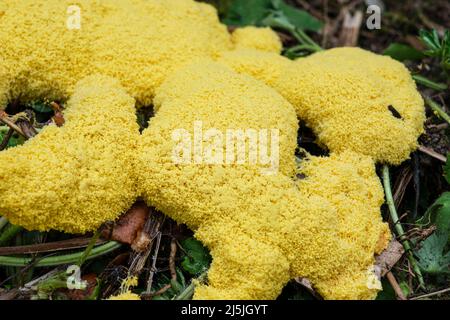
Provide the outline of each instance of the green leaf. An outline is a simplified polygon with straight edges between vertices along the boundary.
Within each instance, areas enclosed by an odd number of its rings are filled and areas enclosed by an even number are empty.
[[[438,230],[443,232],[450,233],[450,192],[445,192],[431,205],[422,218],[417,221],[418,224],[422,226],[426,226],[431,224],[435,224]]]
[[[208,250],[197,240],[193,238],[188,238],[181,242],[181,244],[186,253],[186,255],[181,263],[182,269],[192,275],[197,275],[208,269],[211,262],[211,257]]]
[[[279,0],[273,0],[274,5],[276,6],[278,5],[279,10],[284,13],[284,14],[293,25],[298,29],[317,32],[321,30],[323,26],[322,22],[311,15],[307,12],[296,8],[287,4],[283,1]]]
[[[173,290],[175,290],[176,294],[180,293],[183,289],[182,283],[181,285],[178,281],[172,280],[170,280],[170,284],[171,284]]]
[[[53,111],[52,107],[46,102],[44,101],[34,101],[30,103],[27,106],[33,109],[34,111],[42,113],[49,113]]]
[[[7,148],[14,147],[23,144],[26,140],[25,138],[16,133],[14,133],[11,138],[10,138],[7,146],[5,147]],[[0,127],[0,143],[1,143],[9,130],[9,127],[2,127],[4,126]]]
[[[411,294],[411,290],[407,282],[405,281],[401,281],[399,284],[399,286],[401,289],[405,297],[407,297]]]
[[[436,225],[437,229],[444,232],[450,232],[450,192],[445,192],[434,202],[421,219],[416,222],[422,226],[427,226],[431,224]]]
[[[436,30],[434,30],[434,29],[430,31],[426,30],[420,30],[419,33],[419,37],[423,43],[427,46],[428,50],[428,54],[433,56],[434,54],[438,53],[441,49],[441,45],[440,41],[439,36]]]
[[[394,290],[388,281],[384,278],[381,280],[382,284],[383,290],[379,292],[376,298],[376,300],[396,300],[396,295]]]
[[[287,4],[281,0],[234,0],[227,15],[223,21],[226,25],[242,26],[246,26],[250,25],[261,26],[280,27],[275,23],[270,23],[270,17],[276,17],[275,20],[278,19],[285,20],[282,24],[288,24],[298,29],[318,32],[323,27],[323,23],[319,20],[312,16],[308,12],[296,8]]]
[[[424,57],[423,53],[418,50],[417,50],[412,47],[411,46],[398,43],[393,43],[389,45],[389,47],[382,53],[385,55],[392,57],[392,58],[402,62],[406,60],[420,60]]]
[[[449,233],[438,230],[422,242],[422,246],[416,253],[418,260],[419,267],[426,273],[437,274],[443,273],[448,275],[450,272],[450,251],[444,254],[444,250],[448,240]]]
[[[450,30],[446,30],[441,40],[441,38],[436,30],[432,29],[434,30],[429,31],[425,30],[420,30],[419,35],[420,40],[424,43],[427,48],[424,52],[427,56],[435,57],[439,59],[442,67],[446,70],[450,70]]]
[[[291,22],[283,12],[279,11],[273,11],[265,18],[261,21],[261,24],[272,28],[278,28],[283,29],[292,33],[295,32],[296,27]]]
[[[223,20],[224,23],[228,25],[239,26],[244,26],[253,25],[260,26],[261,21],[269,14],[269,11],[272,7],[271,0],[234,0],[230,7],[227,15]]]
[[[228,12],[229,7],[232,1],[233,0],[199,0],[200,2],[204,2],[214,6],[217,10],[219,14],[219,16],[223,16],[227,11]]]

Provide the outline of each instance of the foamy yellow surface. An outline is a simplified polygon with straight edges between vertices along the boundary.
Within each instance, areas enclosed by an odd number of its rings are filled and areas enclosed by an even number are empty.
[[[376,161],[394,164],[401,164],[417,146],[417,138],[423,131],[423,123],[425,118],[423,101],[410,74],[404,65],[386,56],[380,56],[358,48],[337,48],[317,53],[293,62],[276,54],[247,49],[224,53],[221,61],[230,66],[239,73],[249,74],[276,89],[295,107],[298,117],[304,120],[315,132],[319,141],[331,151],[340,153],[348,149],[371,157]],[[401,118],[396,118],[390,110],[390,106],[400,114]]]
[[[30,229],[45,230],[53,229],[81,233],[96,229],[103,222],[116,219],[140,196],[164,213],[194,230],[197,238],[210,248],[213,258],[207,285],[199,285],[195,294],[196,299],[275,299],[289,279],[306,276],[326,299],[373,299],[379,289],[373,272],[374,256],[386,247],[391,234],[379,215],[384,195],[373,165],[377,162],[400,164],[415,149],[424,118],[423,103],[407,70],[399,62],[356,48],[331,49],[294,62],[277,55],[282,44],[270,29],[244,28],[229,35],[211,6],[187,0],[78,1],[82,15],[81,30],[66,29],[68,1],[3,0],[0,5],[0,109],[13,99],[22,102],[43,98],[68,101],[63,128],[48,126],[35,138],[18,147],[0,153],[0,212],[14,223]],[[191,135],[197,121],[202,121],[203,129],[279,129],[279,171],[271,175],[262,174],[266,166],[259,164],[173,163],[173,130],[182,129]],[[319,143],[330,150],[330,157],[309,157],[297,167],[294,159],[299,117],[316,132]],[[156,114],[143,134],[139,135],[134,106],[155,104]],[[392,107],[402,116],[399,120],[391,112]],[[296,179],[297,172],[306,178]]]

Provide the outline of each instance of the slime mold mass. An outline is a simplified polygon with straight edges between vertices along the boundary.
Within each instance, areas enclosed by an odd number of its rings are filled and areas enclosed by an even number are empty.
[[[357,48],[331,49],[293,62],[278,55],[281,45],[275,34],[268,29],[243,28],[229,35],[211,6],[187,0],[78,1],[82,16],[81,30],[68,30],[66,25],[68,1],[4,1],[0,2],[0,105],[3,109],[9,101],[26,102],[37,99],[68,100],[63,128],[48,126],[37,136],[23,145],[0,153],[0,212],[13,222],[29,229],[83,232],[95,229],[104,221],[114,219],[129,208],[138,196],[179,222],[187,224],[211,251],[213,262],[208,274],[208,285],[199,285],[195,294],[196,299],[275,299],[288,280],[294,277],[307,277],[326,299],[373,299],[379,289],[373,271],[374,255],[386,248],[391,234],[379,215],[383,194],[374,166],[375,162],[402,163],[414,149],[424,121],[423,103],[407,70],[402,64]],[[262,175],[260,165],[175,164],[171,156],[175,143],[171,138],[172,131],[181,128],[192,133],[195,121],[202,121],[205,128],[228,129],[278,129],[280,133],[280,170],[273,175]],[[318,142],[329,149],[330,157],[309,157],[297,169],[294,158],[298,118],[304,120],[318,136]],[[156,115],[141,136],[135,120],[134,106],[155,104]],[[400,118],[392,116],[389,105],[399,112]],[[300,172],[307,178],[300,180],[293,178]]]

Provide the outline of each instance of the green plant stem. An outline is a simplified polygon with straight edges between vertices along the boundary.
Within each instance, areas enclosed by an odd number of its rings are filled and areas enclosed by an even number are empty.
[[[429,98],[425,98],[425,101],[430,108],[435,112],[443,119],[450,124],[450,116],[435,102],[431,99]]]
[[[193,298],[195,287],[195,280],[192,280],[190,284],[178,295],[173,299],[175,300],[189,300]],[[201,282],[206,278],[207,272],[203,272],[196,280]]]
[[[389,208],[390,215],[392,219],[398,238],[402,244],[405,250],[408,259],[414,272],[416,275],[420,285],[423,288],[425,288],[424,280],[420,269],[413,255],[410,243],[405,237],[405,233],[399,219],[393,198],[392,193],[390,181],[390,176],[389,169],[388,165],[383,165],[382,171],[384,188],[385,190],[386,202]]]
[[[298,29],[293,29],[295,30],[291,31],[293,35],[301,44],[306,45],[310,48],[311,51],[316,52],[322,51],[323,49],[316,43],[302,30]]]
[[[286,52],[290,52],[295,53],[298,51],[306,50],[311,52],[315,52],[317,51],[315,47],[311,45],[307,44],[303,44],[301,45],[297,45],[293,47],[287,49]]]
[[[0,217],[0,231],[8,224],[8,220],[4,217]]]
[[[447,89],[447,85],[443,83],[437,83],[431,80],[419,75],[412,75],[413,79],[418,83],[432,89],[440,91],[445,90]]]
[[[100,236],[101,233],[100,230],[97,230],[91,239],[88,245],[80,258],[78,262],[78,266],[82,266],[93,249],[95,245],[95,244]]]
[[[3,246],[14,237],[21,231],[24,229],[22,227],[10,224],[11,225],[8,225],[0,235],[0,246]]]
[[[45,267],[54,266],[79,262],[85,251],[86,250],[70,254],[57,256],[53,256],[37,260],[34,264],[35,267]],[[101,256],[118,249],[122,245],[119,243],[114,241],[110,241],[100,246],[93,248],[90,253],[86,258],[86,260],[92,259]],[[23,267],[33,263],[35,260],[31,258],[21,257],[16,257],[0,256],[0,265],[5,266]]]

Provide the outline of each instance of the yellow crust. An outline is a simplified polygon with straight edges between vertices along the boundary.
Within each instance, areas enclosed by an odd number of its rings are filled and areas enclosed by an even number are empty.
[[[243,49],[241,48],[254,49],[279,54],[282,49],[282,44],[278,36],[272,29],[268,28],[259,28],[251,26],[247,27],[241,28],[235,30],[232,34],[231,39],[236,49]]]
[[[9,96],[26,101],[33,99],[46,98],[50,100],[59,100],[68,98],[72,94],[75,83],[89,74],[99,73],[117,78],[140,105],[147,105],[151,103],[155,90],[169,74],[183,65],[196,58],[217,56],[221,52],[233,47],[225,26],[220,24],[215,11],[211,6],[189,0],[115,0],[111,1],[93,0],[82,0],[74,2],[80,7],[81,20],[80,29],[68,30],[67,23],[69,16],[68,7],[75,3],[70,0],[2,0],[8,8],[0,19],[0,42],[2,46],[0,61],[8,70],[6,77],[0,77],[0,90],[7,79],[14,79],[9,88]],[[4,107],[4,98],[0,102],[0,108]]]
[[[128,291],[126,292],[125,292],[115,296],[111,296],[106,300],[141,300],[140,296],[134,293]]]
[[[116,219],[139,196],[179,222],[188,224],[202,242],[210,248],[214,259],[209,274],[209,285],[197,287],[195,299],[274,299],[289,279],[299,276],[307,277],[326,299],[367,299],[375,297],[378,283],[373,273],[374,254],[384,249],[389,239],[389,230],[381,220],[379,209],[384,196],[374,170],[374,162],[401,163],[413,151],[424,120],[423,103],[407,70],[399,62],[355,48],[332,49],[292,62],[278,55],[280,44],[274,33],[267,29],[246,28],[229,35],[211,6],[187,0],[152,0],[78,1],[82,16],[81,30],[66,30],[68,1],[3,0],[0,5],[0,109],[15,98],[25,102],[36,99],[68,100],[65,127],[48,126],[35,138],[23,145],[0,153],[0,211],[14,223],[30,229],[46,230],[53,229],[81,233],[97,228],[103,221]],[[202,121],[204,129],[278,129],[280,133],[280,168],[274,175],[261,175],[262,165],[174,164],[171,157],[174,144],[171,135],[174,129],[184,129],[191,134],[196,121]],[[295,181],[294,149],[296,145],[297,115],[314,130],[322,144],[330,149],[331,157],[306,159],[298,170],[307,178]],[[135,118],[134,98],[138,105],[155,104],[157,114],[140,138]],[[387,108],[391,104],[404,119],[395,119]],[[137,296],[126,291],[124,298]]]
[[[221,61],[241,73],[249,74],[274,88],[293,104],[299,118],[303,119],[315,132],[320,142],[334,152],[350,150],[372,157],[376,162],[385,162],[397,165],[409,158],[409,154],[416,149],[418,136],[423,132],[423,123],[425,119],[423,101],[410,74],[402,64],[386,56],[380,56],[358,48],[337,48],[318,53],[306,58],[300,59],[293,63],[279,55],[252,50],[240,50],[223,54]],[[395,118],[388,107],[393,106],[401,115],[402,119]]]
[[[32,230],[46,231],[52,229],[61,230],[72,233],[84,233],[98,227],[102,223],[108,220],[115,220],[119,214],[125,212],[132,204],[138,195],[134,179],[136,169],[131,156],[136,150],[136,144],[139,134],[135,115],[134,100],[128,96],[116,80],[99,76],[93,76],[83,80],[76,86],[74,94],[69,101],[67,110],[64,115],[67,123],[61,128],[51,125],[44,128],[38,136],[20,146],[0,152],[0,210],[11,222]]]
[[[369,289],[365,284],[368,280],[367,270],[373,265],[376,246],[386,229],[379,214],[379,208],[383,201],[383,195],[371,158],[353,153],[345,153],[327,158],[315,158],[305,164],[301,171],[310,176],[307,180],[297,181],[298,189],[289,176],[295,145],[290,144],[280,152],[281,160],[285,165],[278,175],[262,176],[257,166],[192,164],[174,165],[171,158],[174,143],[171,139],[172,131],[181,127],[192,133],[194,120],[204,121],[204,128],[261,128],[275,126],[286,134],[285,143],[296,139],[296,123],[291,106],[274,91],[249,77],[240,76],[217,64],[204,62],[189,66],[170,77],[158,91],[155,100],[159,110],[141,139],[140,163],[143,191],[147,201],[178,221],[186,224],[196,231],[196,237],[209,247],[214,258],[208,277],[209,285],[199,287],[195,295],[197,299],[235,298],[240,299],[267,299],[276,297],[286,282],[294,276],[307,276],[326,298],[370,298],[375,296],[377,290]],[[332,289],[338,283],[346,288]]]

